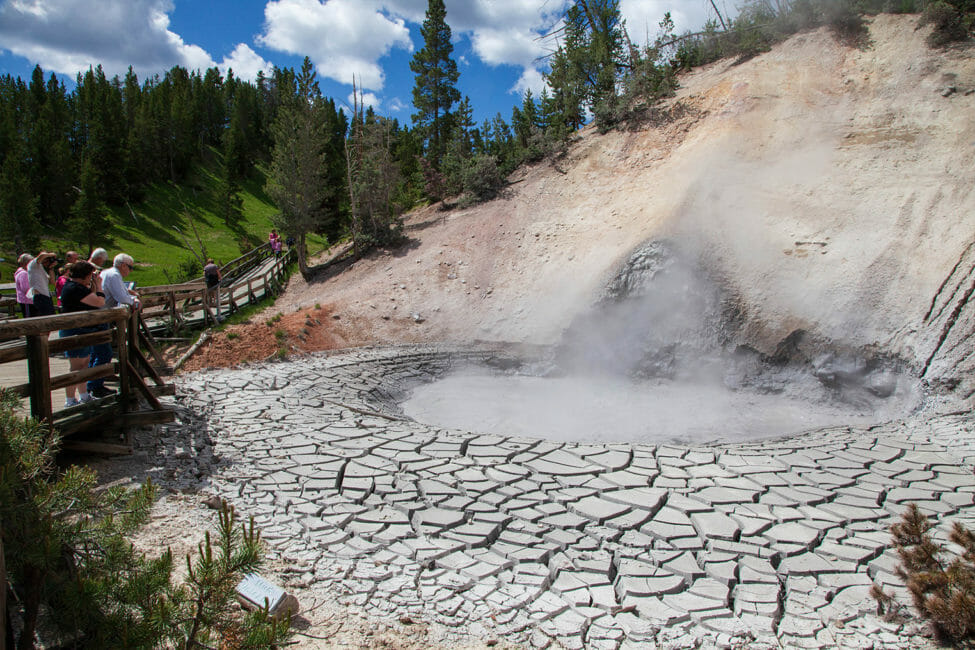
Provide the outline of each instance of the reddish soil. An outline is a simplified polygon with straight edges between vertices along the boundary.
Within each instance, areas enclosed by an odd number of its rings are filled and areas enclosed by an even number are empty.
[[[286,315],[264,313],[244,323],[230,326],[214,334],[183,366],[187,372],[212,367],[231,367],[246,363],[263,361],[277,357],[289,357],[298,354],[346,347],[350,345],[342,335],[343,326],[338,325],[339,319],[333,318],[332,309],[328,305],[318,308],[305,309]]]

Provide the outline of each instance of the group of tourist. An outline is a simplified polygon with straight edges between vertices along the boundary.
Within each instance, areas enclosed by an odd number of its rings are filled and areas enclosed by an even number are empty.
[[[68,250],[59,273],[55,272],[59,261],[55,252],[41,251],[36,257],[26,253],[19,256],[15,278],[16,296],[24,318],[56,314],[55,301],[62,314],[128,305],[133,309],[140,309],[138,294],[126,285],[125,279],[134,268],[134,258],[124,253],[116,254],[111,267],[103,270],[109,255],[104,248],[96,248],[87,260],[80,260],[76,252]],[[65,354],[72,372],[111,363],[113,354],[111,344],[104,342],[68,350]],[[113,395],[115,391],[105,387],[105,378],[99,378],[65,387],[66,407]],[[60,330],[61,338],[109,329],[108,323]]]
[[[280,235],[276,231],[276,229],[272,229],[269,234],[268,241],[272,251],[276,258],[280,257],[282,250],[282,240]],[[288,236],[286,243],[289,250],[295,245],[295,240],[293,236]]]
[[[269,234],[268,240],[272,251],[275,257],[279,257],[282,251],[282,241],[280,236],[275,229],[272,229]]]

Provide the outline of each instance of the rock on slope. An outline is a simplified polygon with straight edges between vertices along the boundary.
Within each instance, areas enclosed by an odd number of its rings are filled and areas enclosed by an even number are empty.
[[[743,62],[722,61],[681,77],[681,87],[669,105],[676,118],[661,125],[600,135],[590,127],[577,136],[565,157],[521,170],[502,199],[464,210],[421,209],[407,220],[410,244],[391,255],[374,255],[336,276],[308,285],[296,280],[275,310],[325,303],[336,316],[334,331],[343,343],[488,340],[554,342],[573,319],[590,308],[626,257],[644,241],[667,238],[701,258],[734,298],[739,319],[734,341],[770,354],[797,329],[838,349],[874,349],[907,359],[917,374],[952,383],[968,374],[975,313],[967,303],[974,287],[975,183],[975,57],[971,48],[930,51],[914,17],[883,15],[871,20],[869,48],[854,49],[836,41],[827,29],[796,35],[770,52]]]

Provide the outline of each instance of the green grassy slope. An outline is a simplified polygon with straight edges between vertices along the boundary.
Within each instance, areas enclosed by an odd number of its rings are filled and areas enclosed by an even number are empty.
[[[271,226],[270,218],[278,211],[264,190],[265,176],[262,168],[256,168],[242,187],[243,216],[239,223],[228,227],[223,221],[219,207],[220,161],[215,151],[209,160],[196,166],[182,184],[167,183],[153,186],[141,203],[111,208],[112,226],[109,237],[99,244],[108,250],[110,259],[120,252],[128,253],[136,260],[135,268],[128,279],[136,281],[139,286],[157,285],[183,281],[202,275],[202,267],[194,253],[214,258],[218,263],[226,263],[265,241]],[[86,244],[47,233],[42,241],[45,249],[58,251],[77,250],[83,257],[89,253]],[[11,282],[18,251],[4,249],[0,255],[4,258],[1,282]],[[326,246],[325,237],[308,237],[309,253],[313,254]]]

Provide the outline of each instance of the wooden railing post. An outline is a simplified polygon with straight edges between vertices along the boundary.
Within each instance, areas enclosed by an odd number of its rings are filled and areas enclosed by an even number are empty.
[[[38,420],[52,421],[53,415],[49,358],[48,331],[37,334],[31,334],[26,336],[27,353],[31,416]]]
[[[138,344],[136,337],[138,313],[133,310],[130,314],[129,319],[116,322],[116,342],[119,364],[118,370],[121,412],[128,412],[134,399],[131,389],[131,380],[129,370],[130,366],[129,351],[131,346]]]

